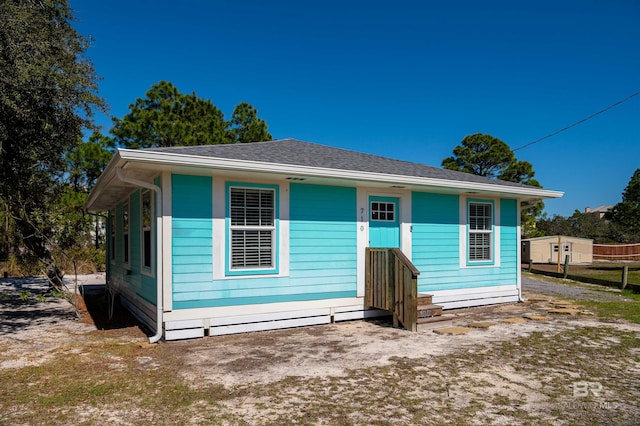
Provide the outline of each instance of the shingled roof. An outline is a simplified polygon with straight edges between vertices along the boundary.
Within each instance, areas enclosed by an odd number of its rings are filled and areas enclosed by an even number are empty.
[[[492,179],[471,174],[443,169],[418,163],[403,161],[314,143],[306,142],[290,138],[264,142],[221,145],[186,146],[140,149],[140,151],[164,152],[174,154],[235,160],[255,161],[264,163],[292,165],[296,166],[377,173],[401,176],[419,177],[452,181],[467,182],[513,187],[522,187],[526,185]]]
[[[109,210],[128,193],[141,184],[132,182],[132,178],[140,182],[150,182],[161,170],[186,174],[191,169],[206,169],[243,174],[247,177],[258,175],[263,178],[267,175],[312,182],[356,182],[361,185],[428,190],[440,190],[462,193],[507,194],[523,200],[531,200],[562,197],[562,193],[519,184],[492,179],[455,171],[307,142],[289,138],[259,143],[131,149],[119,149],[105,169],[89,196],[86,206],[90,211]],[[123,179],[121,174],[126,174],[129,179]]]

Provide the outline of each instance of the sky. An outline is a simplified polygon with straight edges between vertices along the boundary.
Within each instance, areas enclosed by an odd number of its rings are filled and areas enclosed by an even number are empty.
[[[86,55],[92,62],[100,79],[98,92],[110,106],[109,114],[98,113],[95,118],[105,133],[112,127],[111,116],[122,118],[137,98],[142,98],[153,84],[166,79],[184,93],[194,93],[213,102],[229,119],[236,104],[245,101],[257,108],[275,140],[287,137],[439,167],[467,134],[488,133],[508,143],[519,160],[530,161],[543,188],[565,192],[564,198],[546,201],[546,214],[569,216],[576,210],[618,203],[634,171],[640,167],[640,94],[575,127],[522,149],[515,149],[576,122],[640,91],[640,2],[635,0],[441,1],[332,1],[113,0],[107,1],[71,0],[77,32],[92,40]]]

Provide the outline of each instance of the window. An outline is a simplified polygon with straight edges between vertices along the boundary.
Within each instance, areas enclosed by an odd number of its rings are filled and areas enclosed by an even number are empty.
[[[129,264],[129,249],[130,245],[129,236],[129,204],[127,201],[123,206],[122,216],[123,228],[123,261],[125,264]]]
[[[111,211],[109,215],[110,249],[110,258],[111,262],[115,262],[116,258],[116,218],[115,211]]]
[[[238,270],[254,270],[258,269],[275,270],[276,224],[276,190],[271,188],[245,187],[229,187],[229,230],[230,252],[229,267],[231,271]]]
[[[142,226],[142,242],[141,246],[142,250],[142,268],[152,268],[152,252],[153,248],[152,241],[153,212],[152,207],[152,195],[150,190],[147,190],[142,193],[141,206],[141,212],[142,216],[141,220]]]
[[[378,221],[395,222],[395,203],[389,202],[371,202],[371,209],[370,207],[371,215],[371,220]]]
[[[468,206],[468,260],[471,262],[491,262],[493,259],[493,205],[490,203],[483,203],[471,202]]]

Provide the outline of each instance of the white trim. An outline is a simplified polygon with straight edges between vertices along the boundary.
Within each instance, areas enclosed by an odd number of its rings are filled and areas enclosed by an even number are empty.
[[[109,237],[109,243],[108,245],[110,248],[108,256],[110,265],[116,265],[117,261],[117,247],[118,243],[117,236],[117,206],[110,210],[109,211],[109,226],[110,230]]]
[[[517,222],[516,233],[517,255],[517,262],[516,266],[517,276],[517,280],[516,284],[518,292],[518,300],[523,302],[522,293],[521,269],[522,257],[522,252],[521,229],[521,214],[522,210],[520,207],[521,203],[519,199],[516,200]]]
[[[195,338],[200,338],[204,337],[204,328],[191,328],[193,329],[171,330],[165,331],[165,340],[169,341],[172,340],[179,340]]]
[[[165,330],[178,330],[192,328],[204,328],[204,319],[195,319],[193,320],[175,321],[171,321],[165,322],[164,327]]]
[[[454,189],[486,191],[504,194],[535,196],[546,198],[560,198],[564,192],[545,190],[534,187],[523,187],[509,186],[490,183],[480,183],[390,174],[293,165],[276,163],[209,157],[171,153],[159,151],[144,151],[128,149],[118,149],[119,156],[114,160],[133,161],[166,165],[177,165],[193,167],[202,167],[253,172],[293,174],[301,176],[339,178],[359,181],[386,182],[393,184],[415,185]]]
[[[364,297],[365,293],[365,250],[368,245],[368,222],[368,193],[364,188],[358,187],[356,189],[356,195],[357,217],[356,219],[357,245],[357,297]]]
[[[501,245],[500,241],[501,235],[501,224],[500,220],[501,208],[501,199],[492,197],[483,197],[475,194],[472,196],[459,196],[459,268],[464,269],[471,268],[475,269],[480,268],[499,268],[501,265]],[[494,227],[493,232],[493,256],[492,263],[486,264],[481,263],[476,265],[467,261],[468,254],[467,239],[467,220],[468,222],[467,208],[469,199],[476,200],[479,202],[485,201],[493,201],[493,223]]]
[[[401,244],[400,248],[407,258],[411,260],[412,258],[412,197],[410,191],[403,191],[399,198],[400,204],[400,226]]]
[[[122,268],[131,271],[131,205],[131,198],[130,193],[122,203],[122,226],[121,235],[122,241],[124,244],[125,235],[127,236],[126,249],[123,243],[122,250]],[[127,225],[126,223],[127,228],[125,233],[125,213],[126,211]],[[127,259],[125,261],[125,254],[127,255]]]
[[[270,330],[305,326],[327,324],[331,323],[331,315],[324,315],[326,316],[321,316],[301,318],[285,319],[284,320],[250,323],[230,325],[216,326],[212,326],[209,330],[209,336],[232,334],[250,332]]]
[[[212,318],[207,321],[210,325],[209,335],[218,335],[287,328],[313,325],[328,324],[332,322],[360,319],[391,315],[386,311],[364,309],[362,305],[345,307],[310,309],[298,311],[285,311],[272,313],[228,316]],[[184,322],[184,324],[199,324],[195,322]]]
[[[228,178],[224,176],[212,176],[212,210],[213,214],[212,223],[213,239],[212,237],[213,279],[217,280],[227,280],[257,278],[272,278],[289,276],[290,266],[290,247],[289,243],[290,233],[290,199],[289,182],[275,182],[271,180],[241,180]],[[227,212],[226,185],[228,180],[241,185],[242,183],[253,184],[278,185],[279,211],[279,217],[275,217],[279,222],[279,232],[276,250],[280,250],[277,256],[279,262],[277,274],[256,274],[226,275],[225,259],[226,241],[226,216]]]
[[[155,266],[156,260],[156,223],[156,210],[154,201],[154,197],[157,196],[151,189],[143,188],[140,191],[140,207],[139,211],[140,215],[140,273],[151,278],[155,278],[156,270]],[[145,266],[144,263],[145,252],[144,235],[144,202],[143,198],[145,193],[149,193],[150,197],[150,234],[150,241],[149,250],[151,251],[150,256],[150,266]]]
[[[205,334],[204,330],[208,329],[209,335],[220,335],[287,328],[314,325],[327,324],[334,322],[385,316],[389,316],[391,312],[373,309],[365,309],[363,304],[345,306],[316,308],[300,310],[293,310],[254,314],[221,316],[210,318],[201,318],[171,321],[164,322],[165,340],[172,340],[201,337]]]
[[[279,183],[279,234],[278,238],[279,262],[279,274],[275,276],[289,276],[290,270],[290,185],[289,181],[284,183]]]
[[[172,174],[168,172],[163,172],[162,175],[161,185],[163,197],[162,204],[162,209],[163,215],[161,219],[163,234],[162,257],[163,261],[162,265],[163,301],[163,305],[165,312],[172,310],[172,271],[173,273],[172,264]]]
[[[450,290],[433,290],[428,292],[433,295],[433,304],[442,305],[445,309],[449,309],[485,305],[518,301],[519,291],[517,284],[507,285],[483,287],[478,287]]]
[[[213,231],[212,242],[213,278],[214,280],[225,279],[225,244],[226,222],[225,183],[224,178],[216,177],[212,177],[212,210],[213,214],[212,223],[212,233]]]
[[[225,187],[227,191],[225,199],[226,206],[229,216],[227,226],[227,236],[229,244],[228,251],[229,249],[228,264],[224,266],[229,273],[240,272],[242,273],[250,271],[257,275],[263,272],[274,271],[278,269],[278,260],[279,240],[280,236],[275,234],[278,229],[277,225],[279,220],[277,212],[279,213],[279,201],[276,209],[276,200],[278,200],[279,185],[277,190],[273,187],[254,187],[235,183]],[[247,220],[246,191],[253,191],[257,193],[260,200],[262,199],[262,192],[269,193],[272,205],[271,209],[271,225],[235,225],[232,215],[235,206],[232,204],[234,199],[233,194],[244,193],[242,209],[244,210],[244,214],[242,218],[243,222]],[[238,245],[234,246],[233,239],[234,232],[250,232],[258,234],[258,242],[260,239],[260,233],[264,232],[268,232],[270,236],[269,246],[266,245],[262,246],[258,243],[258,252],[263,248],[268,250],[270,255],[269,264],[262,266],[260,256],[256,259],[257,265],[246,265],[247,260],[244,254],[245,244]],[[240,267],[234,267],[234,250],[242,252],[241,261],[244,265]],[[261,220],[263,208],[259,207],[258,215]]]
[[[214,317],[209,319],[209,323],[211,327],[238,324],[271,321],[287,319],[300,318],[331,315],[331,309],[326,307],[325,308],[311,309],[295,311],[286,311],[271,313],[254,314],[244,315],[237,315],[221,317]]]
[[[397,216],[398,214],[399,206],[394,202],[389,202],[369,199],[369,207],[370,221],[377,222],[391,222],[395,223],[397,220],[399,224],[401,219]],[[378,208],[377,213],[380,214],[379,206],[383,204],[388,207],[388,206],[392,206],[394,211],[392,216],[394,218],[390,220],[385,215],[385,219],[379,219],[381,218],[374,219],[373,214],[374,216],[374,211],[373,207],[373,203],[378,204]],[[385,208],[385,212],[387,211]]]
[[[364,310],[364,298],[352,298],[328,299],[309,301],[283,302],[235,306],[183,309],[175,310],[171,312],[165,313],[165,321],[176,321],[196,319],[220,317],[237,315],[240,312],[251,312],[252,314],[273,313],[287,311],[295,311],[311,309],[327,308],[345,306],[361,306]]]
[[[115,279],[112,276],[111,285],[112,287],[119,296],[121,305],[126,308],[139,320],[155,333],[157,327],[157,323],[156,319],[157,315],[157,308],[152,304],[135,293],[123,278],[121,276]]]
[[[459,218],[458,222],[459,232],[459,240],[458,244],[459,254],[459,268],[462,269],[467,267],[467,264],[466,257],[467,259],[466,248],[467,241],[466,228],[467,219],[466,214],[466,197],[462,195],[458,197],[459,205]]]

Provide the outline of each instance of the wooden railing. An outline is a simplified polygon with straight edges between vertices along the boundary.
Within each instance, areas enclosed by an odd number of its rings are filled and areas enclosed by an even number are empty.
[[[397,328],[399,321],[406,330],[417,331],[417,277],[420,273],[402,251],[396,248],[366,248],[365,297],[366,307],[391,311],[393,315],[393,323]]]

